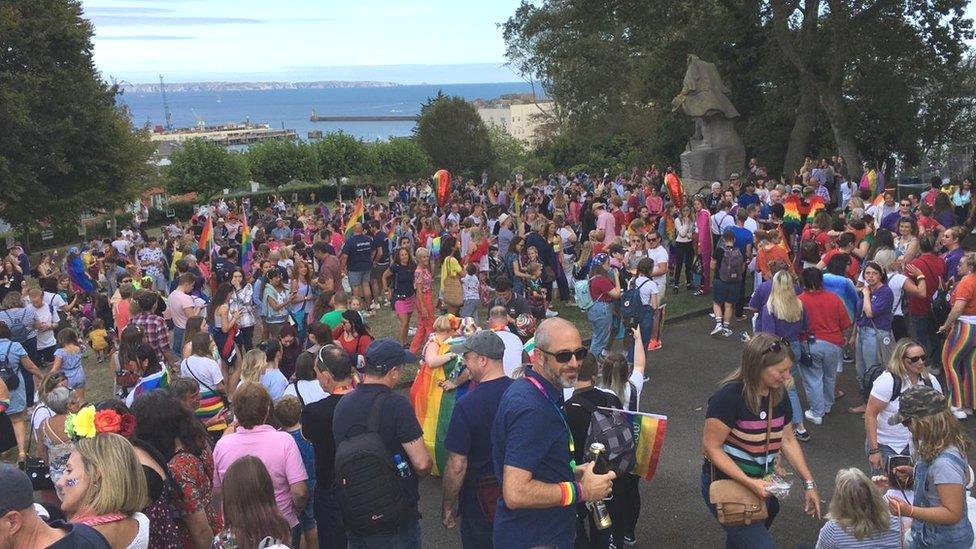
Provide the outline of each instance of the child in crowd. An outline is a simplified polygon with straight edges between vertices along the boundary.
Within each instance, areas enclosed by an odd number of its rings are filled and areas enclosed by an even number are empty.
[[[88,335],[88,339],[91,349],[95,352],[98,363],[103,363],[107,355],[109,350],[108,333],[106,329],[104,320],[98,318],[93,321],[92,328]]]
[[[358,312],[365,322],[366,316],[371,316],[371,312],[364,313],[361,298],[357,296],[349,296],[348,306],[347,310],[352,310]]]
[[[471,317],[477,318],[480,301],[480,281],[478,277],[478,265],[475,263],[469,263],[465,269],[465,275],[461,279],[463,294],[463,304],[459,314],[463,318]]]
[[[314,451],[310,442],[303,437],[301,430],[302,405],[296,396],[288,395],[281,398],[274,406],[275,416],[282,429],[293,437],[301,455],[308,478],[306,482],[309,494],[314,493],[315,483]],[[307,505],[303,510],[296,510],[303,539],[302,545],[306,547],[318,547],[317,530],[312,511],[313,498],[309,498]]]
[[[79,400],[85,402],[85,393],[86,378],[83,366],[83,351],[80,337],[77,331],[72,328],[65,328],[60,331],[57,336],[58,349],[54,352],[54,359],[49,376],[62,371],[68,382],[68,388],[77,391]]]
[[[542,273],[543,269],[541,264],[537,262],[532,262],[526,266],[526,272],[530,277],[526,282],[526,300],[532,308],[533,315],[540,319],[544,319],[548,304],[542,281]]]

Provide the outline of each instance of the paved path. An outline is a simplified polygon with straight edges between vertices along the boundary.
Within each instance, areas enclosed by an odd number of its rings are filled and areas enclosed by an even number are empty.
[[[706,317],[668,326],[663,349],[649,354],[648,380],[642,395],[641,410],[669,415],[668,431],[661,461],[653,482],[641,482],[642,510],[637,533],[638,546],[646,548],[689,548],[724,547],[724,538],[721,529],[708,513],[700,497],[701,441],[705,404],[721,378],[735,367],[740,359],[742,344],[734,339],[716,339],[708,336],[712,321]],[[855,404],[854,398],[848,396],[841,400],[822,426],[807,425],[813,435],[811,441],[803,445],[807,460],[821,489],[821,496],[828,501],[832,491],[834,477],[838,469],[853,466],[865,468],[868,464],[863,451],[863,417],[847,414],[846,408]],[[802,490],[795,482],[791,493],[782,503],[782,509],[771,530],[780,548],[791,548],[802,542],[815,543],[821,522],[802,513]],[[446,531],[440,524],[441,483],[439,479],[425,479],[421,484],[422,527],[424,547],[460,547],[460,538],[456,531]],[[849,395],[856,395],[852,364],[840,377],[840,387]],[[968,434],[974,436],[973,422],[969,423]]]

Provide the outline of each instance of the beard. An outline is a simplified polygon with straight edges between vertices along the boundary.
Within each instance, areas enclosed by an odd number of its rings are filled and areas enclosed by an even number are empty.
[[[579,372],[578,368],[572,368],[567,365],[561,365],[552,358],[546,356],[546,360],[544,367],[546,373],[546,377],[557,387],[565,389],[570,389],[575,387]]]

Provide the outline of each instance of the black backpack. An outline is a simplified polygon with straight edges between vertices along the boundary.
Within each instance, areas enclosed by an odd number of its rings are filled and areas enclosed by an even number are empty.
[[[648,278],[638,286],[627,289],[621,296],[621,304],[620,309],[622,317],[626,320],[639,320],[642,316],[645,310],[650,305],[644,305],[641,298],[640,293],[641,287],[652,280]]]
[[[345,439],[338,442],[335,457],[335,477],[338,505],[342,513],[345,526],[356,535],[365,536],[396,531],[411,515],[411,507],[407,504],[399,476],[391,454],[378,432],[382,407],[389,393],[381,393],[375,399],[368,415],[365,432]]]
[[[575,398],[567,402],[568,405],[580,406],[590,414],[590,421],[586,441],[586,449],[593,443],[602,443],[606,451],[611,468],[619,476],[629,473],[633,470],[636,460],[636,452],[633,426],[627,414],[597,408],[593,403],[584,398]]]
[[[11,343],[4,354],[0,358],[0,378],[5,384],[8,391],[13,392],[20,386],[20,379],[18,375],[19,364],[11,364],[10,359],[10,353],[13,343]]]

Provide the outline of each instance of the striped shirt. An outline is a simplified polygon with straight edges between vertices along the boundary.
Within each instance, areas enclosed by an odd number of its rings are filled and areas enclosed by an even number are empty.
[[[871,537],[859,540],[833,520],[829,520],[820,530],[816,549],[899,549],[901,535],[897,516],[891,515],[889,529]]]
[[[760,411],[758,415],[749,410],[743,396],[743,382],[737,381],[725,385],[713,394],[709,400],[706,418],[716,418],[731,429],[722,447],[725,452],[748,477],[760,478],[773,469],[773,464],[780,450],[784,426],[788,424],[792,411],[789,401],[785,396],[773,409],[772,418],[767,418],[768,399],[762,398]],[[767,425],[771,426],[768,449],[766,445],[766,435]],[[716,470],[716,478],[726,478],[720,471]],[[705,467],[710,468],[706,462]]]

